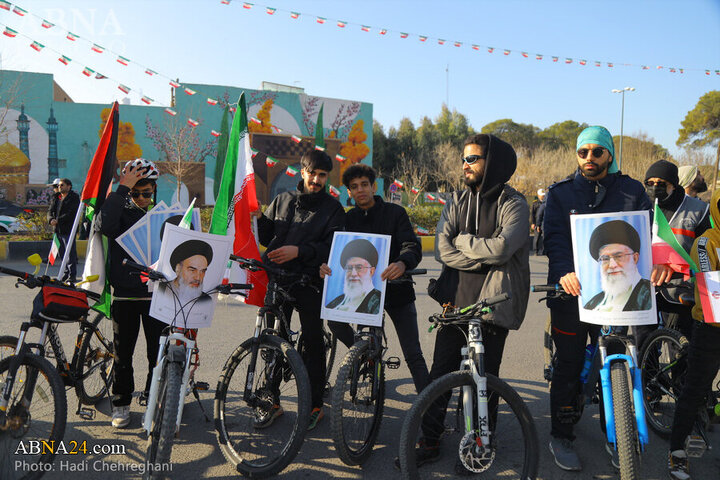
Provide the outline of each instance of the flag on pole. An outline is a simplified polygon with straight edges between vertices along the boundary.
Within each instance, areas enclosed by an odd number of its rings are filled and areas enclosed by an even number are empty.
[[[401,189],[403,188],[404,184],[402,181],[395,179],[393,183],[393,185],[394,185]]]
[[[260,256],[256,237],[253,231],[250,213],[259,209],[257,198],[249,137],[245,97],[243,92],[238,102],[238,113],[234,116],[229,138],[228,149],[223,171],[221,185],[212,215],[210,233],[221,235],[233,236],[233,255],[260,260]],[[233,262],[229,274],[229,280],[233,283],[252,283],[254,287],[248,294],[244,302],[258,306],[263,305],[268,280],[265,271],[249,272],[241,269]]]
[[[699,270],[697,266],[688,253],[682,247],[677,240],[664,214],[656,202],[654,213],[654,217],[652,231],[652,256],[653,264],[664,264],[669,266],[675,272],[681,273],[688,277],[690,276],[690,271],[698,272]]]
[[[192,217],[194,205],[196,198],[195,196],[190,204],[184,215],[182,219],[178,225],[180,228],[191,229],[192,221]]]
[[[319,111],[317,120],[315,128],[315,145],[316,149],[324,150],[326,146],[324,137],[323,120],[323,112],[324,104],[322,104]]]
[[[52,241],[51,249],[48,256],[48,263],[54,266],[57,257],[59,252],[60,245],[60,241],[56,233],[55,235],[54,233]]]

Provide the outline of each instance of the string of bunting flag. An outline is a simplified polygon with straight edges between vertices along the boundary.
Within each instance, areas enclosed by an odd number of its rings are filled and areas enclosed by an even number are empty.
[[[713,69],[687,68],[670,67],[661,65],[652,67],[648,64],[626,63],[608,61],[580,59],[558,55],[547,55],[539,53],[531,54],[529,49],[520,51],[463,41],[449,41],[443,38],[384,28],[311,14],[295,11],[280,9],[270,6],[243,1],[234,0],[220,0],[221,4],[228,5],[232,3],[241,4],[243,10],[264,9],[267,14],[274,16],[279,13],[289,14],[292,19],[299,19],[303,17],[314,18],[316,24],[322,25],[330,23],[334,23],[338,28],[347,29],[354,27],[368,33],[375,32],[386,37],[397,35],[402,39],[417,38],[422,44],[435,43],[440,46],[449,45],[459,48],[465,47],[475,51],[485,51],[489,54],[502,51],[502,55],[509,56],[512,52],[518,53],[524,58],[534,58],[538,60],[549,59],[555,63],[560,63],[561,59],[563,64],[577,64],[581,66],[592,65],[599,67],[605,66],[611,68],[618,66],[625,67],[641,68],[643,70],[664,70],[670,73],[701,72],[708,76],[712,75]],[[720,76],[720,69],[714,69],[715,75]]]

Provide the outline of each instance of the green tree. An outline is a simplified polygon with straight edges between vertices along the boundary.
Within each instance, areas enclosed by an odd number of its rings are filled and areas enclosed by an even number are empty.
[[[717,183],[717,177],[718,167],[720,163],[720,91],[715,90],[707,93],[701,97],[693,110],[689,111],[685,118],[681,123],[682,127],[679,131],[679,137],[676,143],[678,146],[687,145],[693,148],[699,148],[707,146],[717,146],[716,157],[711,191],[714,191]]]
[[[392,171],[395,166],[395,159],[392,153],[392,148],[391,143],[384,131],[383,126],[377,120],[373,120],[373,156],[372,163],[374,168],[382,172]]]
[[[490,134],[494,135],[498,137],[512,145],[516,151],[520,150],[524,150],[526,154],[532,155],[532,152],[539,143],[538,134],[541,129],[531,124],[516,123],[510,119],[500,119],[486,125],[482,128],[481,133]]]
[[[538,138],[541,143],[552,149],[557,149],[562,147],[566,147],[571,149],[575,149],[577,136],[588,126],[585,122],[581,124],[572,120],[565,121],[556,123],[539,132]]]
[[[440,115],[436,118],[435,125],[438,138],[438,144],[448,142],[456,146],[461,146],[466,138],[475,133],[468,121],[466,116],[458,112],[454,108],[452,112],[448,109],[447,105],[443,104]]]

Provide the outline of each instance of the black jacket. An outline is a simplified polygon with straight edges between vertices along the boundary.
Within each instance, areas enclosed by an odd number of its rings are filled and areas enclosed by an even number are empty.
[[[109,254],[109,279],[115,297],[129,298],[147,298],[151,296],[147,289],[147,285],[141,282],[139,275],[130,273],[136,271],[121,264],[125,258],[130,258],[123,248],[114,240],[126,231],[144,216],[146,212],[131,201],[128,196],[130,189],[123,185],[119,185],[116,191],[109,194],[102,206],[95,222],[95,228],[108,238]]]
[[[56,212],[53,218],[57,220],[57,223],[55,227],[55,232],[59,235],[65,236],[70,234],[79,207],[80,201],[79,195],[71,189],[64,199],[57,199],[54,212]],[[53,208],[53,204],[51,202],[51,209]]]
[[[57,217],[57,210],[59,202],[59,193],[53,193],[47,213],[46,217],[47,217],[48,224]]]
[[[282,193],[273,200],[258,221],[259,241],[268,248],[262,257],[263,262],[272,263],[267,257],[267,252],[286,245],[294,245],[299,247],[299,253],[297,258],[278,266],[291,271],[306,273],[320,284],[319,266],[328,260],[334,232],[343,230],[345,223],[345,213],[339,202],[329,194],[323,191],[316,193],[302,193],[303,185],[302,179],[296,190]]]
[[[374,196],[375,205],[367,210],[356,207],[346,213],[345,230],[351,232],[391,235],[389,262],[403,261],[408,271],[417,267],[422,258],[422,251],[421,244],[414,232],[408,216],[404,208],[398,205],[384,202],[380,196]],[[397,284],[387,283],[385,305],[391,307],[404,305],[415,300],[415,293],[412,284],[407,282]]]

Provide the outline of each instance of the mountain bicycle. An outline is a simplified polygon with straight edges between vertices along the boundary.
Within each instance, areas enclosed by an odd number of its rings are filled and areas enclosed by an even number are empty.
[[[215,423],[218,442],[225,458],[243,475],[255,478],[263,478],[279,473],[295,458],[302,444],[309,423],[311,398],[309,378],[301,356],[295,349],[289,319],[285,317],[282,307],[287,303],[292,304],[295,300],[289,293],[294,286],[311,286],[309,275],[292,272],[254,260],[230,255],[230,259],[249,271],[265,270],[269,275],[265,305],[257,311],[253,336],[240,344],[228,358],[218,381],[215,399]]]
[[[96,294],[53,279],[0,266],[0,273],[18,277],[15,287],[23,285],[30,289],[40,287],[41,291],[35,299],[30,321],[22,323],[18,338],[5,336],[1,338],[4,352],[13,353],[0,361],[0,382],[3,386],[0,398],[0,449],[7,454],[0,456],[0,478],[40,478],[51,466],[55,453],[54,448],[45,448],[37,452],[27,449],[18,449],[20,445],[31,445],[27,442],[57,442],[63,439],[67,415],[67,400],[64,387],[76,387],[79,402],[76,414],[86,419],[94,418],[94,410],[82,408],[83,404],[96,405],[109,391],[114,360],[111,341],[104,336],[99,327],[101,316],[88,321],[88,297],[98,299]],[[67,361],[55,323],[80,323],[72,362]],[[41,331],[38,343],[27,343],[27,334],[30,328],[37,328]],[[59,366],[55,367],[45,358],[48,342]],[[14,468],[17,461],[33,465],[29,472]],[[32,259],[37,274],[39,263]]]
[[[383,415],[385,392],[385,368],[396,369],[400,367],[400,359],[394,356],[383,359],[388,348],[383,324],[385,316],[383,312],[383,323],[379,326],[360,325],[354,337],[354,344],[341,362],[333,390],[331,415],[331,428],[333,443],[340,459],[348,465],[360,465],[369,458],[376,441]],[[389,283],[412,282],[412,276],[427,273],[425,269],[408,270],[399,279],[387,281]]]
[[[581,386],[577,396],[576,406],[573,411],[564,413],[567,421],[577,423],[581,417],[584,407],[592,403],[601,403],[602,398],[605,433],[608,442],[618,453],[621,480],[639,479],[640,456],[649,442],[645,411],[643,406],[641,373],[638,361],[638,354],[635,342],[635,326],[602,326],[592,356],[586,359],[588,368],[581,373]],[[560,285],[533,285],[530,291],[547,293],[540,301],[544,301],[553,298],[560,298],[569,301],[578,301],[566,292]],[[608,354],[608,350],[628,352]],[[554,355],[549,365],[555,365]]]
[[[488,476],[503,476],[526,479],[536,478],[539,459],[539,446],[536,428],[531,414],[518,393],[504,381],[485,372],[483,343],[481,326],[484,316],[493,310],[493,306],[509,299],[509,294],[502,294],[463,308],[446,305],[443,312],[430,317],[431,331],[436,328],[457,328],[467,324],[467,346],[462,349],[463,358],[459,370],[438,378],[422,391],[413,404],[403,423],[400,439],[399,462],[403,478],[407,479],[432,478],[441,472],[445,475],[483,473]],[[440,442],[441,448],[454,452],[418,469],[416,447],[429,441]]]
[[[181,424],[185,394],[192,392],[205,414],[198,395],[198,390],[206,390],[208,386],[194,381],[194,374],[199,362],[199,352],[196,341],[197,329],[180,327],[175,324],[180,316],[185,325],[192,316],[192,309],[197,301],[213,293],[233,294],[253,288],[248,284],[234,284],[230,283],[218,286],[183,305],[176,311],[173,323],[164,328],[159,341],[159,348],[156,365],[153,369],[146,410],[143,420],[143,428],[147,431],[148,440],[144,463],[157,467],[148,469],[143,475],[144,479],[164,478],[164,468],[170,461],[174,439]],[[178,297],[163,274],[150,268],[124,259],[123,265],[132,268],[150,280],[168,286],[167,290],[175,296],[175,301],[180,302]]]

